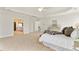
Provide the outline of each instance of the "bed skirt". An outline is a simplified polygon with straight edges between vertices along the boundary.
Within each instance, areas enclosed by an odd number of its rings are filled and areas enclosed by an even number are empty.
[[[57,51],[75,51],[73,47],[73,49],[69,49],[61,47],[51,44],[44,42],[43,41],[44,46],[48,47]]]

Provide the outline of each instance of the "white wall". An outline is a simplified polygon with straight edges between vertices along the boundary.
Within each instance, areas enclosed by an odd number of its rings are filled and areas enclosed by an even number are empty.
[[[56,17],[56,18],[58,22],[58,25],[59,23],[62,28],[67,26],[71,26],[75,27],[75,24],[78,23],[79,23],[79,12],[77,13],[73,13],[61,16]]]
[[[1,15],[0,13],[0,39],[2,35],[1,36],[2,32],[2,28],[1,30],[2,26],[2,22],[1,18],[2,20]]]
[[[24,27],[24,32],[25,34],[30,32],[34,32],[34,23],[37,19],[38,21],[38,18],[30,15],[19,13],[13,12],[13,15],[17,17],[17,18],[21,18],[24,22],[24,26],[23,29]]]
[[[3,9],[1,10],[0,8],[0,38],[5,37],[11,36],[15,33],[13,33],[14,31],[13,27],[14,23],[13,25],[14,19],[14,17],[20,18],[24,21],[24,25],[23,29],[24,27],[24,32],[25,34],[31,32],[35,31],[34,30],[34,26],[32,25],[34,25],[34,21],[38,20],[37,19],[36,17],[24,14],[15,12],[8,10]]]
[[[35,31],[34,27],[34,23],[37,19],[38,18],[30,17],[26,16],[24,19],[24,33],[34,32]]]
[[[46,30],[49,25],[50,27],[50,20],[51,22],[50,18],[46,18],[48,17],[44,18],[40,18],[40,22],[41,30],[42,31]]]
[[[60,30],[62,30],[63,27],[69,26],[73,26],[74,28],[75,23],[79,23],[79,12],[74,12],[76,13],[71,13],[64,15],[57,16],[47,17],[40,18],[41,22],[41,28],[43,32],[46,28],[47,30],[47,26],[48,27],[52,24],[52,20],[57,20],[58,24],[61,28]]]
[[[11,12],[10,14],[7,10],[6,12],[3,8],[3,10],[0,10],[0,37],[4,37],[11,36],[13,35],[12,30],[13,32],[13,27],[11,26],[13,26]]]
[[[35,23],[34,25],[35,21],[39,20],[40,21],[40,25],[43,32],[45,30],[52,24],[52,20],[56,20],[55,19],[59,22],[58,23],[61,27],[62,28],[66,26],[74,26],[75,23],[79,23],[79,12],[67,14],[65,15],[57,16],[53,17],[55,16],[49,17],[37,18],[33,16],[25,14],[15,12],[8,10],[0,9],[0,37],[5,37],[14,35],[13,34],[13,23],[14,19],[13,21],[14,17],[21,18],[24,22],[24,32],[25,34],[30,32],[34,32],[35,30],[35,26],[34,28]]]

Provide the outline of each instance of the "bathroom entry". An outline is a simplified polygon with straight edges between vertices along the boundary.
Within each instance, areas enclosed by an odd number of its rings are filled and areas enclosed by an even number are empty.
[[[15,31],[18,32],[23,32],[23,20],[17,18],[15,19],[14,20],[14,33]]]

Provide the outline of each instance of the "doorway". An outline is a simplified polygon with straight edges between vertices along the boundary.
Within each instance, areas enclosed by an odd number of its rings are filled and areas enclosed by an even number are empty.
[[[24,31],[23,26],[24,28],[23,24],[23,20],[18,18],[14,19],[14,33],[17,34],[23,33],[23,29]]]

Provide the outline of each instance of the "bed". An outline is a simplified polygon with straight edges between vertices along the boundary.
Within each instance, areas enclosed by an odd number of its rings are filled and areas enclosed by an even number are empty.
[[[45,33],[39,38],[39,42],[43,43],[44,45],[52,49],[54,49],[58,51],[73,51],[74,49],[74,39],[70,37],[68,37],[62,34],[53,35],[47,34],[49,33]]]

